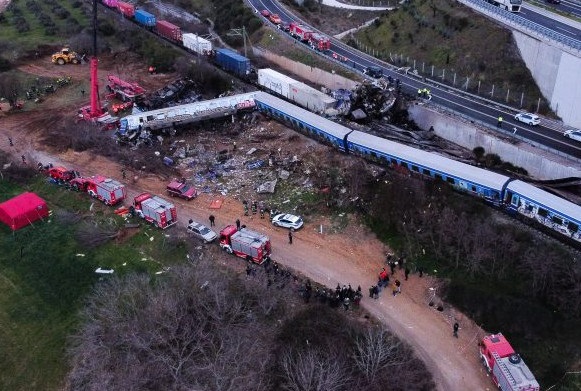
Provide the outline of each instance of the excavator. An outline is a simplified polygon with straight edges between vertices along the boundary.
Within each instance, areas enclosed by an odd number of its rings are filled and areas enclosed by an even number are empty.
[[[75,52],[70,50],[70,48],[66,47],[52,55],[52,62],[59,65],[63,65],[69,63],[76,64],[80,64],[83,58]]]

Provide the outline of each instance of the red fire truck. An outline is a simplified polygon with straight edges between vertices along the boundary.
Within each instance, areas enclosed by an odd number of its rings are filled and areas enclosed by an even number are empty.
[[[133,210],[136,214],[147,221],[157,227],[164,229],[177,223],[177,211],[175,205],[157,196],[153,196],[148,193],[143,193],[134,198]]]
[[[271,244],[269,239],[266,235],[244,228],[239,231],[235,225],[229,225],[220,230],[220,247],[229,253],[247,259],[251,258],[254,263],[262,264],[271,253]]]
[[[124,185],[117,181],[98,175],[88,177],[76,177],[69,182],[72,189],[79,191],[87,192],[90,196],[98,199],[108,205],[115,205],[122,201],[126,198],[126,190]]]
[[[309,42],[311,46],[311,47],[317,50],[322,51],[330,50],[331,46],[331,43],[329,38],[325,36],[318,33],[314,33],[310,35]]]
[[[500,333],[484,337],[480,343],[480,356],[485,367],[491,375],[493,381],[498,388],[502,391],[539,391],[540,387],[534,376],[522,359],[515,351],[503,335]]]
[[[69,170],[61,166],[53,167],[49,164],[46,168],[46,173],[51,179],[53,181],[58,184],[64,184],[69,182],[73,179],[80,176],[80,174],[73,170]]]
[[[303,42],[309,42],[311,36],[314,32],[309,29],[309,28],[305,26],[295,22],[291,22],[289,25],[289,31],[290,35],[299,40]]]

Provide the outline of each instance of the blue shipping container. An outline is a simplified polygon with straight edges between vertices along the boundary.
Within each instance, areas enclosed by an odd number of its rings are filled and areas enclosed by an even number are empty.
[[[136,10],[134,16],[135,20],[140,24],[147,27],[154,27],[156,24],[156,17],[153,15],[145,11],[141,10]]]
[[[247,58],[231,50],[227,49],[218,49],[216,52],[216,63],[225,70],[236,74],[240,76],[244,76],[250,73],[250,60]]]

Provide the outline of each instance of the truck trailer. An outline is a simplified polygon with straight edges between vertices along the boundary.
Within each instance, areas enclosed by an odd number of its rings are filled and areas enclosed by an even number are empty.
[[[132,214],[134,213],[143,218],[148,222],[159,228],[165,229],[177,223],[177,211],[175,205],[157,196],[153,196],[148,193],[143,193],[135,197],[132,209]]]
[[[311,111],[318,113],[324,113],[335,108],[337,101],[333,98],[307,85],[271,69],[258,69],[258,81],[259,85],[274,93],[275,93]]]
[[[261,265],[271,253],[271,244],[269,239],[266,235],[244,228],[238,230],[235,225],[229,225],[220,230],[220,247],[229,253],[254,262]]]
[[[231,72],[239,76],[244,77],[250,74],[251,68],[250,60],[247,58],[231,50],[227,49],[217,49],[215,59],[216,64],[226,71]]]
[[[495,385],[502,391],[539,391],[540,387],[534,376],[522,359],[515,351],[503,335],[500,333],[484,337],[480,343],[480,357],[485,367],[490,374]]]
[[[192,33],[184,33],[182,37],[182,42],[184,47],[185,47],[192,52],[201,55],[209,54],[212,50],[212,45],[211,41],[210,41]]]

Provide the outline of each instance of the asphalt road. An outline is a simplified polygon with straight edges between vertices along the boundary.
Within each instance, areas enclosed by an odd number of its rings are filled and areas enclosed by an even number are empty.
[[[442,86],[428,80],[424,81],[417,77],[397,72],[395,68],[368,55],[346,45],[338,40],[331,37],[331,51],[350,59],[345,62],[336,62],[345,67],[360,71],[369,66],[378,66],[382,68],[386,77],[390,76],[401,81],[402,90],[414,96],[419,88],[429,88],[432,96],[432,103],[439,105],[462,115],[469,117],[475,122],[488,126],[492,129],[496,129],[497,117],[502,116],[504,120],[502,131],[512,134],[515,127],[517,136],[525,141],[539,144],[577,158],[581,160],[581,143],[562,136],[563,127],[555,123],[546,123],[533,127],[520,123],[513,119],[518,110],[500,106],[495,103]],[[274,13],[278,13],[284,24],[293,21],[297,21],[316,30],[274,0],[248,0],[257,11],[266,9]],[[281,30],[281,34],[288,35]]]

